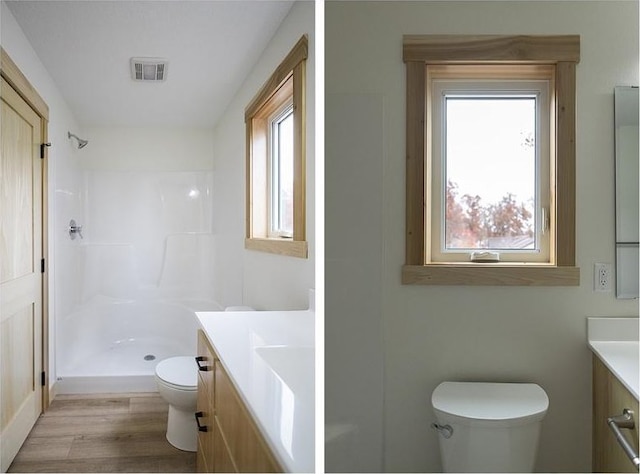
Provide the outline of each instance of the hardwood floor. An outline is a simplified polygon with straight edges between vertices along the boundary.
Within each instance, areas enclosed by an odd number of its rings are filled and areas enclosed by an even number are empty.
[[[157,393],[123,394],[57,395],[49,409],[39,419],[7,472],[195,472],[195,453],[181,451],[169,444],[165,438],[168,406]]]

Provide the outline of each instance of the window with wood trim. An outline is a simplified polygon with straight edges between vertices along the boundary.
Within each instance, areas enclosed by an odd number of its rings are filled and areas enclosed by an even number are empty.
[[[305,204],[305,114],[305,63],[308,53],[308,42],[306,34],[298,42],[245,109],[245,119],[247,135],[246,186],[246,229],[245,248],[272,253],[303,258],[308,257],[308,246],[306,241]]]
[[[535,285],[579,285],[579,270],[575,265],[575,67],[579,59],[579,36],[422,36],[405,36],[403,45],[407,76],[407,122],[406,255],[402,278],[404,284]]]

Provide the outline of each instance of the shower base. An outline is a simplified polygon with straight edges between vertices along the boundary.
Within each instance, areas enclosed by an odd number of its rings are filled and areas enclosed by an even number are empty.
[[[181,344],[155,338],[133,338],[129,340],[115,342],[105,351],[93,354],[84,361],[80,361],[65,369],[58,377],[56,383],[56,392],[61,394],[82,393],[110,393],[143,392],[157,391],[154,375],[157,363],[169,357],[188,355]]]

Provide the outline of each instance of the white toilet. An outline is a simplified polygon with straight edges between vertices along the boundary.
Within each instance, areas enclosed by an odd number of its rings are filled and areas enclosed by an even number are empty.
[[[180,356],[166,359],[158,363],[155,370],[155,378],[160,395],[169,403],[169,407],[166,437],[170,444],[181,450],[195,452],[197,448],[197,426],[195,418],[197,395],[197,365],[193,356]]]
[[[440,451],[444,472],[533,472],[537,450],[541,424],[549,405],[549,400],[543,389],[535,384],[462,382],[442,382],[432,393],[432,404],[438,422],[431,425],[439,433]]]

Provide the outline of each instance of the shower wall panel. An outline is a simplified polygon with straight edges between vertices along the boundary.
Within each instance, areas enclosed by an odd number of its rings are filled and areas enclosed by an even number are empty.
[[[115,297],[130,298],[165,291],[164,296],[181,296],[206,297],[211,293],[213,264],[212,205],[211,192],[213,177],[212,171],[158,172],[113,171],[89,170],[85,174],[84,249],[83,301],[99,293]],[[176,295],[180,290],[190,293]]]

